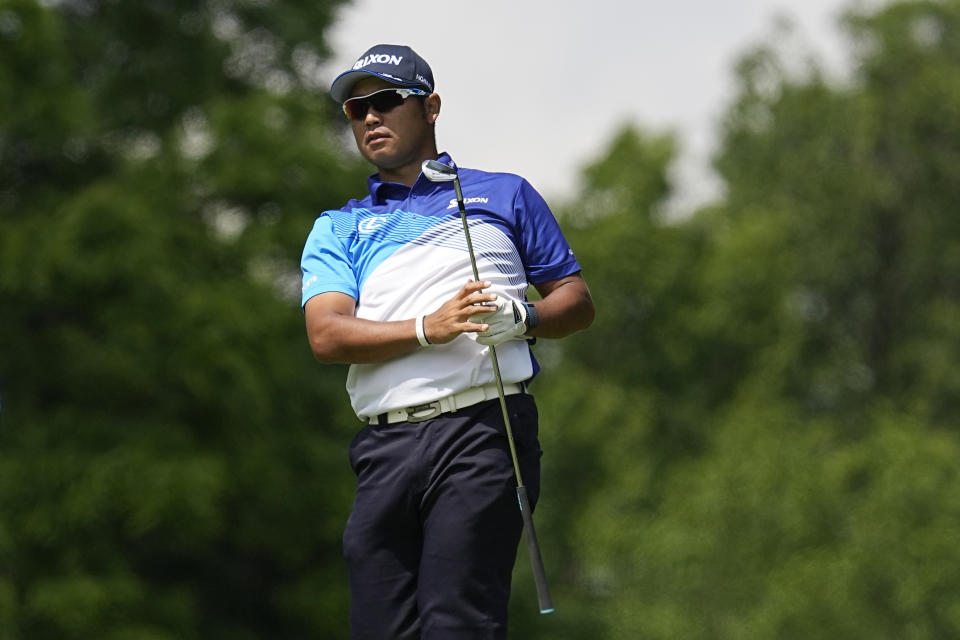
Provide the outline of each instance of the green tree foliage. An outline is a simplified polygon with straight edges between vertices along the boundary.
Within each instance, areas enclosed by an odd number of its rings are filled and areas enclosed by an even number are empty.
[[[845,18],[857,62],[843,82],[798,65],[775,46],[762,46],[743,57],[715,163],[727,189],[721,200],[679,220],[664,216],[675,137],[627,126],[583,173],[583,189],[559,213],[597,300],[598,320],[588,332],[534,347],[545,367],[533,387],[541,408],[545,481],[536,519],[558,612],[539,617],[525,554],[520,551],[512,607],[515,638],[709,639],[726,638],[944,638],[960,636],[958,557],[960,474],[957,432],[960,228],[952,211],[960,195],[960,1],[903,1]],[[344,450],[354,429],[339,367],[319,367],[310,358],[297,301],[297,261],[316,211],[360,192],[366,170],[343,154],[335,107],[317,88],[316,72],[335,1],[304,4],[246,0],[160,2],[0,0],[0,639],[346,638],[346,588],[339,538],[353,488]]]
[[[946,327],[958,290],[951,274],[960,228],[948,213],[960,184],[956,159],[960,144],[957,108],[960,103],[960,73],[957,69],[956,5],[952,3],[897,4],[873,16],[852,16],[847,23],[863,58],[850,87],[832,89],[820,78],[793,84],[775,81],[782,72],[774,55],[759,52],[740,67],[745,89],[728,122],[724,150],[717,162],[730,187],[730,208],[743,210],[790,208],[780,221],[790,242],[789,261],[797,273],[789,301],[808,326],[786,378],[791,393],[813,410],[859,410],[877,394],[896,397],[900,402],[922,403],[932,419],[953,419],[956,383],[944,384],[953,374],[930,369],[944,345],[954,342]]]
[[[365,169],[342,154],[336,108],[316,86],[316,67],[326,53],[322,35],[338,2],[159,2],[3,0],[0,4],[0,528],[0,638],[136,638],[142,639],[343,637],[345,597],[338,539],[351,494],[344,447],[352,428],[340,368],[316,366],[308,353],[298,301],[298,257],[316,211],[362,188]]]
[[[544,638],[940,638],[960,636],[959,579],[948,569],[958,561],[954,543],[960,531],[956,373],[958,334],[955,266],[960,238],[954,211],[960,185],[960,2],[900,2],[844,18],[857,60],[847,79],[833,82],[814,66],[802,70],[776,46],[762,46],[745,56],[738,68],[739,95],[728,111],[716,164],[727,188],[721,201],[677,222],[658,215],[669,192],[670,139],[626,127],[604,157],[586,169],[584,195],[565,210],[564,221],[597,301],[597,326],[560,344],[537,347],[549,365],[535,387],[541,402],[547,479],[538,514],[559,611]]]

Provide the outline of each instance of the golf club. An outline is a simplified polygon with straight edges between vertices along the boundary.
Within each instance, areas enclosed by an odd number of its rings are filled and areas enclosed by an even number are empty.
[[[490,353],[511,456],[517,484],[516,490],[526,535],[527,545],[537,592],[540,614],[552,613],[554,609],[548,587],[539,545],[534,526],[528,495],[522,479],[501,377],[495,346],[491,345]],[[475,282],[480,281],[477,265],[467,220],[465,206],[457,169],[434,160],[427,160],[422,163],[422,173],[431,182],[453,182]]]

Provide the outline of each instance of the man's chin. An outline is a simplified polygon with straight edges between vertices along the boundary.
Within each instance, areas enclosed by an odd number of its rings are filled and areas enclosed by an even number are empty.
[[[368,162],[381,169],[392,170],[400,167],[402,164],[393,153],[382,151],[368,151],[364,155]]]

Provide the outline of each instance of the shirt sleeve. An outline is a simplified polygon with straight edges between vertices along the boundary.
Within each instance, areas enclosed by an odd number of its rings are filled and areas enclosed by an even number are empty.
[[[301,260],[302,282],[302,294],[301,305],[304,306],[309,299],[321,293],[330,292],[340,292],[351,296],[356,300],[359,294],[357,281],[349,255],[341,239],[337,237],[331,217],[325,213],[317,219],[306,241]]]
[[[520,252],[526,271],[527,279],[534,284],[555,280],[575,273],[581,270],[573,251],[564,237],[557,221],[543,197],[525,180],[522,180],[514,201],[514,213],[520,229]]]

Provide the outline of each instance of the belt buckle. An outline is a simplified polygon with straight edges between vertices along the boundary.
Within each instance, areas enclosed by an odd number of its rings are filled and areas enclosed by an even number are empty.
[[[407,412],[407,422],[415,423],[427,420],[442,414],[440,402],[436,401],[420,405],[409,407],[404,410]],[[429,412],[422,415],[414,415],[429,409]]]

